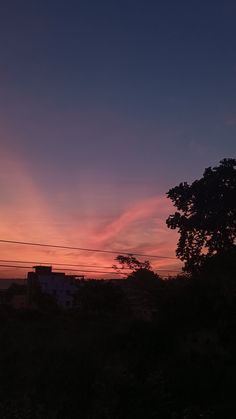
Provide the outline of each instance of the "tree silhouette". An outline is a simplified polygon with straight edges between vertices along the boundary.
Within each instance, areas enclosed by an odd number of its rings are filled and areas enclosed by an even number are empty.
[[[194,272],[199,270],[207,259],[215,255],[235,251],[236,225],[236,159],[222,159],[219,166],[205,169],[202,179],[194,181],[191,185],[185,182],[171,189],[167,192],[167,196],[171,199],[178,211],[168,217],[167,221],[167,226],[172,229],[178,229],[180,236],[176,252],[177,256],[186,263],[184,269],[189,272]]]
[[[113,267],[117,272],[122,273],[122,270],[127,269],[131,270],[130,274],[128,274],[127,278],[129,279],[148,282],[151,281],[160,279],[159,275],[156,274],[152,269],[151,263],[147,260],[141,261],[136,258],[132,255],[125,256],[123,255],[118,255],[115,259],[119,264],[119,266],[115,265],[113,265]]]
[[[132,255],[125,256],[123,255],[118,255],[115,259],[119,264],[121,266],[113,265],[114,270],[115,269],[118,270],[127,269],[136,270],[141,269],[145,269],[149,270],[151,269],[151,265],[149,261],[147,260],[146,260],[143,262],[140,261]]]

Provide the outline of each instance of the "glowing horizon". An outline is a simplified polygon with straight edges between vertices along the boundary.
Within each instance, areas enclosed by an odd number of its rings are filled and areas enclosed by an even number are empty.
[[[48,190],[40,188],[23,162],[18,158],[2,151],[1,169],[3,194],[5,198],[4,204],[1,204],[0,239],[54,244],[59,245],[112,250],[116,252],[123,250],[131,253],[158,254],[174,257],[177,237],[175,232],[168,230],[164,221],[173,209],[171,203],[163,196],[155,196],[139,200],[123,202],[120,208],[112,208],[112,202],[106,207],[101,208],[98,200],[97,207],[89,208],[89,203],[86,202],[86,196],[80,195],[79,199],[83,200],[83,214],[78,207],[76,217],[74,213],[74,208],[65,210],[59,208],[45,198]],[[80,252],[73,250],[41,248],[0,243],[2,260],[19,260],[40,261],[44,263],[55,262],[60,263],[110,266],[114,265],[114,255],[95,253]],[[166,259],[152,260],[153,269],[174,269],[181,264],[177,261]],[[0,267],[0,277],[22,276],[23,269],[12,269]],[[67,191],[67,199],[73,202],[73,191]],[[84,210],[88,204],[88,213]],[[96,188],[93,183],[92,189]],[[106,215],[102,213],[103,208]],[[96,216],[96,212],[101,215]]]

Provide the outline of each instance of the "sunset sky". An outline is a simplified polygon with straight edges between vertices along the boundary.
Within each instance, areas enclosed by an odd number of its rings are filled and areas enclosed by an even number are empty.
[[[222,158],[236,156],[236,1],[146,0],[56,0],[2,0],[0,9],[0,239],[29,241],[118,251],[122,250],[174,257],[178,233],[167,229],[164,221],[174,210],[164,193],[182,181],[191,182],[202,175],[205,167],[218,164]],[[1,260],[18,260],[107,265],[113,265],[113,256],[102,254],[14,245],[0,243]],[[180,261],[172,259],[153,259],[153,267],[163,269],[179,269]],[[24,276],[25,270],[0,268],[0,277]]]

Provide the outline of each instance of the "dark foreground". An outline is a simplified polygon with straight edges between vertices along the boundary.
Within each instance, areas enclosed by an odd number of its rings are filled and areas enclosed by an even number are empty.
[[[156,299],[158,310],[151,321],[135,318],[123,300],[109,305],[101,304],[91,311],[87,308],[71,312],[64,312],[53,309],[42,312],[36,311],[0,309],[0,418],[5,419],[65,419],[84,418],[88,419],[149,418],[177,419],[214,418],[236,418],[235,392],[236,384],[236,341],[235,337],[236,317],[236,293],[232,284],[212,286],[180,280],[165,285],[161,284],[151,290],[152,302]]]

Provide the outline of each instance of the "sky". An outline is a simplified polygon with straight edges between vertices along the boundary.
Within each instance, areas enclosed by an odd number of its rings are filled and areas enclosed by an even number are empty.
[[[75,0],[2,0],[0,10],[0,239],[57,244],[61,245],[134,252],[174,257],[179,233],[167,229],[165,219],[175,210],[165,195],[168,190],[183,181],[191,182],[201,177],[206,167],[218,164],[221,159],[236,156],[236,1],[148,0]],[[113,265],[113,255],[39,248],[0,243],[2,260],[16,260]],[[152,259],[155,269],[179,269],[180,262],[173,259]],[[0,276],[24,276],[24,269],[0,268]]]

